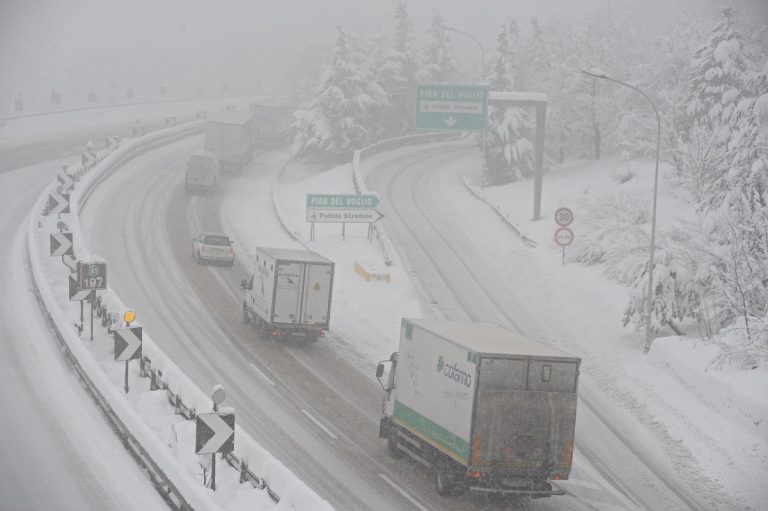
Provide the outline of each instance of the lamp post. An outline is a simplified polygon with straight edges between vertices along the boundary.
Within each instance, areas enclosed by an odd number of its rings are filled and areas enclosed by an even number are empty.
[[[479,83],[483,84],[485,80],[485,52],[479,40],[470,34],[450,26],[446,26],[446,30],[449,31],[458,33],[467,37],[474,41],[477,45],[481,54],[480,76]],[[483,166],[483,172],[486,173],[486,153],[485,149],[486,145],[486,128],[484,128],[481,133],[481,150]]]
[[[647,301],[646,308],[646,327],[644,345],[644,353],[648,353],[650,348],[651,338],[651,320],[654,291],[653,286],[654,255],[655,245],[656,219],[658,189],[661,125],[659,113],[655,105],[649,96],[644,92],[636,87],[629,84],[608,76],[602,70],[595,68],[583,68],[582,73],[595,78],[611,81],[627,87],[641,94],[648,102],[652,107],[656,116],[657,124],[657,136],[656,159],[654,179],[653,205],[652,214],[650,248],[648,276],[649,280]]]
[[[480,78],[478,82],[482,84],[485,78],[485,53],[483,48],[480,42],[475,37],[468,33],[455,28],[451,26],[446,26],[447,31],[455,32],[465,36],[469,38],[475,42],[480,50],[481,54]]]

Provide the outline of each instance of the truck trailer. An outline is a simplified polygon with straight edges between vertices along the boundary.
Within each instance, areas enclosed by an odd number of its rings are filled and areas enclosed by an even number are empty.
[[[257,247],[255,251],[253,272],[251,276],[241,282],[243,293],[243,315],[245,323],[254,323],[262,337],[270,337],[278,339],[295,338],[314,341],[323,336],[329,325],[334,271],[335,267],[332,261],[314,252],[290,249]]]
[[[254,123],[252,113],[232,110],[217,113],[208,118],[205,125],[205,136],[204,149],[213,152],[218,159],[220,167],[223,171],[240,171],[252,161],[254,146]]]
[[[385,393],[379,436],[387,439],[388,454],[396,459],[406,454],[431,470],[437,492],[442,495],[457,494],[468,490],[473,493],[528,496],[535,498],[566,494],[554,481],[568,479],[572,466],[580,359],[550,346],[535,341],[507,328],[492,324],[423,319],[402,319],[399,352],[377,366],[376,375]],[[390,365],[386,385],[382,380],[386,365]]]

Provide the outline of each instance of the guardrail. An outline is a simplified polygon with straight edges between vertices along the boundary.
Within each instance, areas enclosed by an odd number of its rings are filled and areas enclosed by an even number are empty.
[[[180,511],[221,509],[204,488],[182,472],[178,462],[149,426],[140,417],[110,380],[84,345],[79,332],[69,321],[50,286],[50,276],[44,273],[40,256],[42,231],[52,223],[40,215],[47,207],[46,202],[49,192],[56,189],[55,180],[42,194],[35,205],[28,228],[27,252],[34,289],[38,302],[67,358],[73,366],[84,387],[108,420],[111,427],[142,468],[154,486],[171,508]],[[82,238],[78,216],[96,188],[106,178],[132,158],[158,147],[192,136],[202,129],[203,122],[195,122],[164,130],[135,139],[107,154],[100,154],[93,165],[81,168],[77,173],[81,183],[70,196],[71,215],[69,227],[78,243],[79,255],[85,257],[89,255],[81,246]],[[150,380],[150,391],[164,390],[174,413],[193,421],[199,407],[208,406],[209,398],[189,380],[145,334],[143,342],[145,355],[140,360],[139,375]],[[239,483],[249,483],[254,489],[267,491],[273,502],[277,503],[282,500],[265,478],[249,469],[245,456],[232,453],[222,456],[232,468],[239,471]],[[113,290],[109,289],[96,298],[92,306],[103,327],[111,331],[110,312],[126,309]],[[307,508],[331,510],[330,506],[311,491],[302,493],[293,491],[289,506],[300,500]],[[237,427],[238,445],[236,449],[272,460],[271,456]],[[271,466],[278,479],[285,481],[283,465]],[[193,398],[184,402],[181,392]],[[169,372],[175,377],[173,382],[168,376]]]

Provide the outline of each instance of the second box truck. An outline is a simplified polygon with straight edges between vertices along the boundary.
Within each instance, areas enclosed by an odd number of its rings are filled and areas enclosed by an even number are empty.
[[[292,249],[257,247],[255,251],[253,272],[251,276],[240,283],[243,290],[243,315],[245,322],[255,324],[262,336],[276,338],[296,338],[313,341],[324,335],[329,326],[334,272],[334,262],[314,252]]]

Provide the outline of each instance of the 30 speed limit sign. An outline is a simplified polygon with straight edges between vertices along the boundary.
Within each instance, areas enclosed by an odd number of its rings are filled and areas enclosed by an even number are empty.
[[[555,212],[554,218],[557,224],[562,227],[566,227],[572,223],[574,219],[574,216],[572,210],[566,207],[560,207]]]

